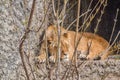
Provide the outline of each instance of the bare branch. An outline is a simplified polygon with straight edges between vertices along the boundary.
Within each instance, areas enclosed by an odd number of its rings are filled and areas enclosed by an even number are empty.
[[[117,20],[119,9],[117,9],[116,15],[114,21],[114,23],[112,31],[109,42],[110,45],[113,35],[114,31],[116,26]]]
[[[68,26],[66,30],[70,30],[69,29],[77,20],[76,18],[73,22],[72,20],[72,23]],[[92,10],[89,10],[79,16],[79,18],[83,17],[84,15],[91,11]]]
[[[37,0],[33,0],[33,2],[30,15],[27,27],[25,32],[22,38],[21,39],[19,47],[20,56],[22,61],[23,66],[26,74],[27,80],[30,80],[27,68],[24,61],[25,61],[24,58],[23,44],[25,40],[28,35],[28,34],[30,31],[29,27],[30,29],[30,27],[33,15],[35,5],[35,1]]]
[[[77,15],[77,19],[76,28],[75,41],[75,47],[77,44],[78,37],[77,39],[78,32],[79,22],[80,8],[81,4],[80,5],[81,1],[82,0],[78,0],[78,8],[77,12],[78,10]],[[74,50],[75,54],[74,59],[76,64],[75,64],[77,67],[77,52],[76,54],[77,48]]]
[[[54,0],[52,0],[52,4],[54,15],[56,18],[57,14],[55,10],[55,5]]]

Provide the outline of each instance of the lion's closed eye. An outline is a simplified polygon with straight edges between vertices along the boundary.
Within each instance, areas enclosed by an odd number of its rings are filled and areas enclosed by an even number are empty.
[[[47,43],[50,44],[53,42],[49,40],[48,41],[47,39]]]

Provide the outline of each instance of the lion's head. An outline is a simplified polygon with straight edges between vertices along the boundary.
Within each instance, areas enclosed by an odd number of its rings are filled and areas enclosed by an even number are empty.
[[[54,55],[56,57],[57,52],[58,54],[58,36],[57,27],[53,25],[54,26],[49,26],[46,31],[46,35],[47,41],[48,51],[50,55]],[[68,39],[67,31],[62,27],[61,28],[61,32],[60,39],[60,43],[61,55],[60,59],[61,57],[61,60],[68,60],[68,54],[67,56],[68,53],[68,49],[69,45],[68,42],[69,44]]]

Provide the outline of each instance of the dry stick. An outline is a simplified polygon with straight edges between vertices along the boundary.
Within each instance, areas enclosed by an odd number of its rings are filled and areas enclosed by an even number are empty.
[[[69,9],[67,9],[66,13],[67,13],[77,4],[77,0]]]
[[[110,49],[115,43],[120,34],[120,31],[119,31],[111,45],[101,54],[103,54],[110,50]]]
[[[80,6],[81,0],[78,0],[78,8],[77,19],[76,28],[75,41],[75,47],[77,44],[77,42],[78,38],[77,40],[78,33],[79,21],[80,10]],[[74,56],[75,60],[75,63],[77,63],[77,53],[76,55],[77,48],[75,51],[75,58]],[[75,64],[76,66],[78,65],[76,64]]]
[[[64,0],[64,6],[62,11],[61,11],[60,15],[62,18],[62,22],[61,26],[63,26],[64,20],[65,18],[66,8],[68,1],[69,0]]]
[[[115,38],[113,42],[103,53],[106,53],[109,49],[110,51],[110,49],[115,43],[120,34],[120,31],[119,31]]]
[[[92,21],[93,20],[100,9],[100,8],[102,5],[101,3],[100,5],[96,10],[95,15],[94,13],[91,17],[90,15],[90,20],[87,24],[86,22],[86,26],[84,30],[83,27],[85,24],[82,25],[82,29],[85,31],[89,26]]]
[[[62,19],[62,24],[61,25],[63,26],[65,16],[64,16],[66,11],[66,7],[68,0],[64,0],[64,5],[63,9],[59,15],[59,8],[60,0],[58,2],[57,17],[56,15],[57,20],[58,34],[58,54],[56,56],[57,60],[56,58],[57,63],[56,61],[57,65],[57,72],[59,76],[60,70],[59,72],[60,66],[60,61],[61,51],[60,46],[61,48],[60,42],[61,30],[60,26],[60,22],[59,21],[61,17]],[[60,77],[56,78],[59,79],[59,78]],[[54,11],[55,13],[55,10]]]
[[[32,65],[30,63],[30,40],[28,38],[28,55],[24,52],[26,56],[27,61],[31,71],[33,78],[33,80],[37,80],[35,78],[35,76],[33,72]]]
[[[50,67],[48,59],[48,55],[49,57],[48,52],[48,48],[47,37],[46,33],[47,33],[45,28],[45,44],[46,56],[46,67],[47,77],[50,78],[50,69],[49,71]],[[45,21],[45,20],[49,6],[48,4],[47,11],[45,7],[46,7],[46,0],[44,2],[44,12],[45,14],[44,19],[44,23]],[[47,70],[47,68],[48,68],[48,69]]]
[[[22,62],[25,72],[27,79],[28,80],[30,80],[27,68],[24,61],[25,61],[24,58],[23,44],[25,40],[28,35],[29,31],[30,33],[30,28],[29,30],[31,23],[33,14],[35,5],[35,1],[37,0],[33,0],[32,8],[31,11],[28,24],[25,32],[22,38],[21,39],[20,43],[19,48],[20,55]]]
[[[70,8],[66,10],[66,15],[67,13],[70,14],[68,12],[77,4],[77,0]],[[71,16],[67,17],[70,18],[70,17]],[[67,29],[68,29],[68,28],[67,27]]]
[[[75,41],[75,47],[77,44],[78,36],[77,38],[78,34],[79,21],[80,9],[81,4],[81,0],[78,0],[78,8],[77,12],[78,10],[77,15],[77,19],[76,28]],[[74,55],[75,53],[74,57],[75,63],[76,72],[78,72],[77,69],[77,49],[78,48],[74,49]],[[77,79],[79,80],[79,77],[78,76],[80,75],[76,76],[78,77]]]
[[[54,0],[52,0],[52,4],[54,15],[56,18],[57,14],[55,10],[55,5]]]
[[[61,34],[61,30],[59,22],[59,10],[60,0],[58,0],[57,11],[57,16],[56,14],[57,21],[57,25],[58,39],[58,51],[56,55],[56,59],[55,63],[56,67],[56,80],[60,80],[59,73],[60,75],[60,60],[61,52],[60,45],[61,47],[60,42],[61,37],[60,39]]]
[[[46,18],[49,8],[50,4],[49,3],[47,10],[44,11],[45,13],[44,17],[40,26],[37,31],[38,33],[39,31],[42,27],[43,23],[45,22]]]
[[[101,6],[101,4],[96,11],[96,12],[93,16],[92,14],[95,10],[99,4],[100,0],[99,0],[95,6],[92,10],[88,17],[87,18],[83,23],[81,27],[80,29],[79,27],[79,31],[82,27],[83,30],[83,27],[90,18],[89,24],[91,22],[99,10]]]
[[[47,75],[48,79],[52,80],[51,79],[51,72],[49,62],[48,56],[49,58],[48,51],[48,44],[47,40],[46,29],[45,31],[45,44],[46,50],[45,48],[46,52],[46,63]]]
[[[90,8],[92,4],[93,0],[91,0],[91,1],[88,7],[87,11],[91,9]],[[88,14],[89,13],[85,14],[84,21],[85,21],[88,15]]]
[[[112,39],[115,28],[117,21],[118,14],[119,10],[119,9],[118,7],[116,14],[114,21],[114,23],[112,31],[109,42],[110,45]]]
[[[103,6],[103,10],[101,10],[101,13],[96,26],[94,30],[94,34],[97,32],[99,24],[100,24],[102,16],[103,16],[105,9],[107,5],[107,0],[104,2],[106,3],[102,3],[100,4],[103,5],[101,4],[105,5]]]
[[[34,72],[30,63],[30,59],[28,55],[24,52],[27,59],[28,64],[30,68],[33,78],[33,80],[36,80],[35,77],[34,73],[32,72]],[[30,55],[30,52],[29,53]]]
[[[91,10],[90,9],[92,5],[93,0],[91,0],[91,1],[89,5],[87,10]],[[84,21],[86,21],[88,14],[89,13],[87,13],[84,18]],[[80,30],[82,27],[79,28],[79,29]],[[92,11],[94,11],[93,9]],[[94,7],[94,9],[95,9],[95,8]],[[91,13],[92,13],[92,12],[91,11]],[[84,28],[84,25],[83,26]]]
[[[119,37],[120,34],[120,30],[116,36],[114,40],[110,46],[108,46],[108,48],[101,55],[102,55],[111,49],[110,48],[114,45],[118,37]],[[115,28],[117,22],[117,17],[118,17],[119,9],[117,9],[115,20],[114,19],[115,22],[113,27]],[[114,32],[113,30],[112,32]],[[109,43],[110,43],[110,40]],[[113,29],[114,30],[114,29]],[[113,34],[113,33],[112,33]]]
[[[66,30],[68,30],[77,20],[76,18],[73,22],[72,20],[72,23],[68,26]],[[79,16],[79,18],[80,18],[92,10],[89,10]]]
[[[99,8],[95,7],[97,8],[95,13],[94,14],[90,16],[90,20],[87,24],[86,22],[86,26],[84,30],[85,31],[89,26],[92,21],[93,20],[100,9],[102,5],[104,0],[103,0],[98,7]]]
[[[56,18],[57,14],[55,10],[55,4],[54,0],[52,0],[52,4],[54,16],[55,16]],[[56,64],[56,59],[55,61],[55,66]],[[56,57],[57,57],[57,56],[56,55]]]
[[[46,70],[47,68],[50,69],[48,58],[49,54],[48,56],[48,48],[47,44],[48,46],[47,40],[46,29],[45,32],[45,44],[46,56]],[[47,77],[50,77],[49,71],[50,72],[48,69],[47,73]]]

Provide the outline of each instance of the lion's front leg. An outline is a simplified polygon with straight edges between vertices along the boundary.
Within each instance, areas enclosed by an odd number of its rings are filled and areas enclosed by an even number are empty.
[[[45,62],[46,58],[46,54],[44,53],[39,56],[38,57],[39,61],[41,62]]]
[[[46,54],[44,53],[40,54],[39,56],[35,57],[35,61],[41,63],[46,61]]]
[[[40,54],[39,52],[40,55],[36,57],[35,58],[36,63],[37,62],[40,62],[41,63],[46,61],[46,52],[45,41],[43,41],[42,45],[41,43]]]

